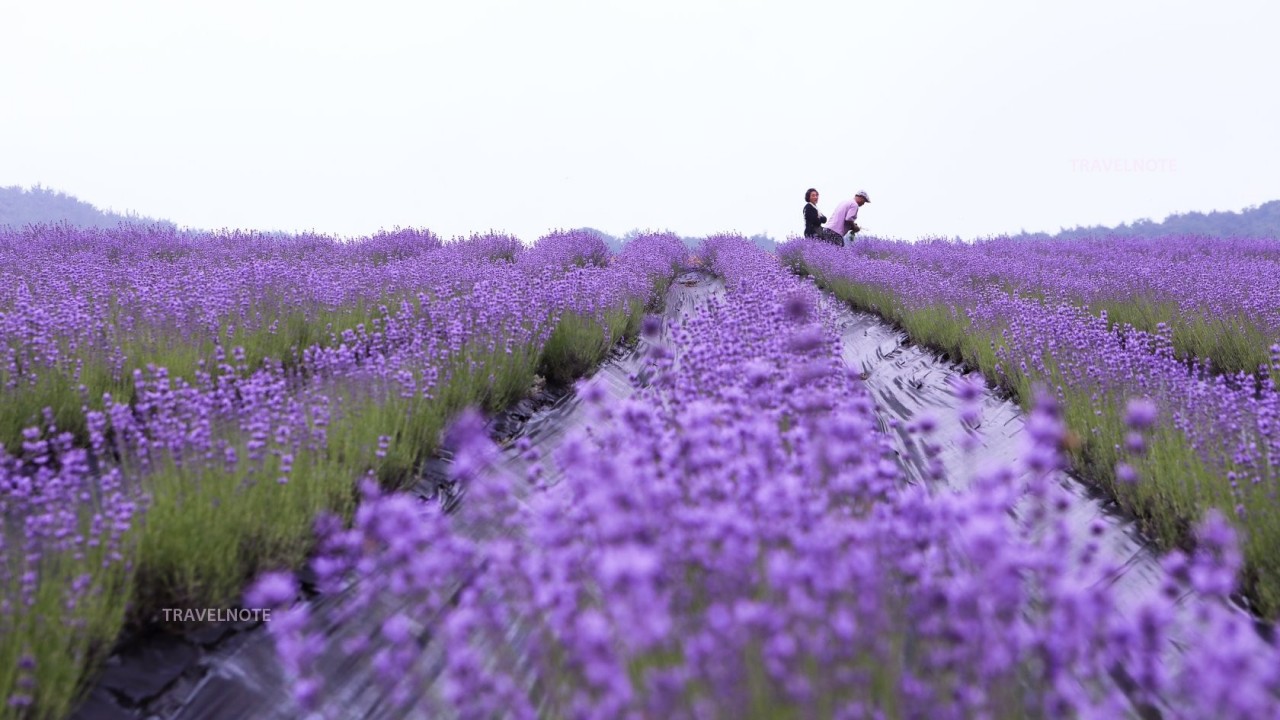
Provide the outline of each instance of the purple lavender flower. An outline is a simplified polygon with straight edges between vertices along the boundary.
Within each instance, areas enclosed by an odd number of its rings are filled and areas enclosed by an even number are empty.
[[[246,607],[259,608],[278,608],[283,607],[292,602],[297,597],[297,588],[296,581],[292,574],[283,572],[271,572],[263,575],[246,591],[245,598]]]
[[[808,322],[812,316],[813,311],[812,304],[812,299],[808,293],[797,292],[787,297],[784,306],[784,314],[791,322],[800,323]]]
[[[1134,430],[1139,431],[1149,429],[1155,422],[1158,412],[1155,403],[1146,398],[1132,399],[1126,406],[1125,417],[1125,423]]]

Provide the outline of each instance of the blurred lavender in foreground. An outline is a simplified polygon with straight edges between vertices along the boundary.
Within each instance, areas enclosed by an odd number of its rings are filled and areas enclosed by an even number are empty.
[[[981,469],[967,493],[907,484],[876,425],[873,402],[857,377],[842,366],[822,295],[739,237],[713,237],[704,252],[726,283],[727,293],[667,330],[670,349],[655,356],[658,378],[627,401],[609,401],[588,392],[591,429],[569,440],[556,457],[565,480],[520,502],[513,491],[523,480],[504,476],[474,418],[456,427],[458,478],[467,485],[467,507],[454,517],[396,495],[368,493],[352,529],[327,523],[316,568],[342,567],[360,582],[338,614],[388,611],[379,641],[347,650],[379,667],[386,689],[405,711],[473,717],[851,717],[1118,717],[1146,704],[1185,717],[1269,717],[1280,711],[1280,657],[1226,601],[1241,563],[1233,529],[1217,514],[1203,520],[1195,554],[1171,553],[1164,561],[1172,579],[1185,579],[1203,599],[1190,619],[1175,611],[1177,586],[1153,589],[1131,613],[1119,613],[1094,543],[1076,547],[1053,471],[1064,466],[1069,435],[1061,402],[1041,391],[1027,423],[1026,445],[1017,466]],[[272,625],[286,665],[295,664],[325,623],[317,617],[310,625]],[[424,625],[443,650],[443,668],[424,663],[409,626]],[[311,676],[300,674],[298,697],[307,707],[337,715]],[[1008,515],[1021,502],[1037,508],[1036,522],[1020,527]],[[1174,638],[1194,638],[1180,654],[1171,652]],[[916,422],[916,433],[932,432],[928,419]],[[1114,681],[1117,671],[1128,673],[1127,688]]]

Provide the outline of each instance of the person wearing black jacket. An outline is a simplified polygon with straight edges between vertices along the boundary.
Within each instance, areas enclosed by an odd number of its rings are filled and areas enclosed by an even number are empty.
[[[805,194],[805,200],[806,204],[803,208],[803,214],[805,221],[805,226],[804,235],[807,237],[816,237],[820,235],[824,224],[827,220],[825,216],[821,214],[816,205],[819,197],[819,192],[813,188],[809,188]]]

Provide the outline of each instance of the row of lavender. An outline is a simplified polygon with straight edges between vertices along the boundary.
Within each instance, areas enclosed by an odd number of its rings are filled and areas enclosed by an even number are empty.
[[[1187,539],[1189,526],[1209,508],[1221,508],[1245,533],[1246,570],[1241,581],[1260,612],[1271,617],[1280,609],[1280,426],[1280,395],[1274,377],[1280,377],[1280,346],[1271,345],[1268,371],[1257,376],[1203,373],[1178,359],[1172,330],[1163,324],[1153,333],[1130,326],[1118,326],[1065,299],[1019,297],[1000,288],[956,281],[964,272],[944,272],[933,268],[980,265],[989,251],[983,243],[971,246],[932,243],[912,248],[879,241],[846,252],[800,240],[780,250],[788,260],[858,307],[875,311],[902,325],[914,338],[965,359],[1029,404],[1034,383],[1045,383],[1055,389],[1072,432],[1075,465],[1148,522],[1153,534],[1171,546]],[[1133,436],[1123,420],[1127,402],[1139,396],[1152,402],[1154,432],[1147,438]]]
[[[256,370],[267,357],[296,366],[299,352],[313,346],[358,345],[361,333],[392,316],[438,326],[455,343],[466,340],[448,324],[462,324],[494,309],[487,304],[468,305],[472,289],[544,272],[560,273],[572,264],[603,265],[609,253],[602,243],[565,235],[527,253],[515,238],[497,235],[473,237],[467,242],[445,244],[429,231],[403,230],[349,243],[322,236],[275,237],[252,233],[187,234],[165,228],[138,226],[105,231],[55,225],[0,232],[0,381],[8,399],[0,413],[0,441],[16,452],[21,430],[39,420],[43,407],[53,408],[59,426],[86,438],[82,404],[100,409],[103,393],[130,400],[135,389],[134,371],[153,365],[166,368],[171,376],[192,381],[201,370],[216,374],[233,348],[240,348],[238,360]],[[509,263],[507,276],[496,277],[489,266],[502,259]]]
[[[1189,717],[1267,717],[1280,711],[1280,654],[1225,602],[1240,561],[1231,526],[1216,514],[1201,528],[1199,552],[1164,559],[1172,583],[1187,582],[1203,600],[1192,617],[1175,611],[1179,587],[1154,588],[1122,614],[1094,545],[1074,542],[1051,478],[1067,433],[1051,395],[1036,407],[1021,466],[985,468],[973,480],[974,492],[956,493],[904,482],[864,386],[841,361],[832,306],[817,289],[739,236],[709,238],[704,251],[728,290],[661,336],[655,317],[645,321],[651,345],[646,385],[621,404],[587,396],[593,421],[556,455],[564,480],[548,488],[541,473],[507,478],[475,415],[454,425],[457,479],[467,487],[466,523],[403,495],[383,495],[370,482],[353,526],[322,522],[321,554],[312,565],[329,592],[358,577],[356,589],[323,617],[295,602],[297,582],[282,573],[262,577],[248,602],[279,608],[270,628],[303,710],[341,717],[344,700],[328,694],[321,669],[338,655],[373,666],[400,714],[487,717],[1120,717],[1147,706]],[[325,642],[335,620],[381,613],[379,634]],[[1008,519],[1015,503],[1038,505],[1040,521],[1020,528]],[[1171,660],[1174,637],[1202,639]],[[423,635],[444,646],[443,656],[421,653]],[[1119,671],[1130,675],[1127,691],[1112,680]]]
[[[7,296],[0,303],[0,345],[8,354],[3,406],[25,425],[12,452],[0,450],[0,681],[6,715],[56,717],[65,713],[92,667],[104,656],[126,621],[152,622],[160,608],[224,606],[238,597],[246,580],[266,568],[300,566],[311,546],[312,522],[321,511],[351,516],[357,479],[371,472],[389,486],[403,484],[434,449],[447,418],[467,405],[499,408],[527,392],[538,374],[561,374],[560,362],[584,367],[601,358],[613,342],[636,329],[644,304],[663,290],[685,248],[675,236],[644,236],[615,258],[594,235],[554,233],[527,249],[514,238],[491,235],[445,244],[426,232],[407,231],[349,244],[318,237],[274,238],[238,233],[188,236],[142,227],[109,232],[45,227],[0,236]]]
[[[975,289],[992,286],[1023,296],[1077,304],[1117,324],[1128,324],[1148,332],[1156,332],[1162,324],[1171,332],[1174,350],[1180,358],[1207,360],[1215,371],[1253,373],[1270,364],[1270,347],[1280,336],[1280,244],[1273,239],[1224,239],[1186,236],[1153,238],[1113,238],[1028,241],[1000,238],[968,244],[942,241],[911,243],[873,240],[860,244],[862,254],[937,273],[950,284]]]

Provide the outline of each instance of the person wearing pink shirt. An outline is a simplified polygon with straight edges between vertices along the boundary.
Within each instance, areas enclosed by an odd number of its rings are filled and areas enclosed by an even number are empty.
[[[833,235],[839,236],[839,245],[844,245],[843,235],[850,233],[854,235],[861,230],[856,221],[860,207],[865,204],[870,202],[869,196],[865,190],[859,190],[853,198],[840,204],[832,213],[823,229]],[[827,232],[823,232],[821,240],[830,238]],[[850,242],[855,238],[851,237]]]

